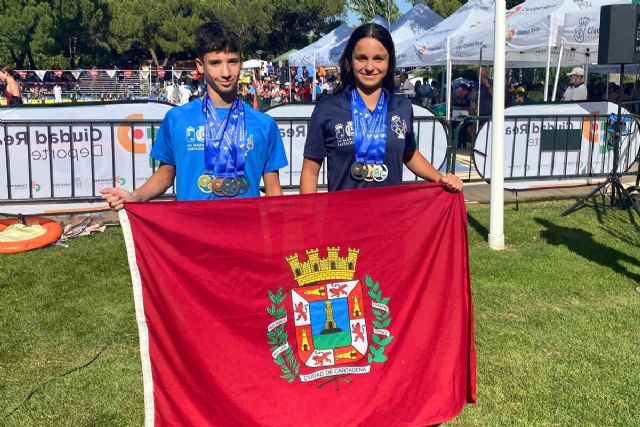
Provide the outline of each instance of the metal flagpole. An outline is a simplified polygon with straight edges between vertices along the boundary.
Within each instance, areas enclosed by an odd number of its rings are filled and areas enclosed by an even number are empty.
[[[492,111],[492,134],[490,197],[490,225],[488,239],[490,248],[494,250],[504,250],[504,244],[504,135],[504,111],[505,89],[505,58],[506,12],[506,0],[496,0],[495,5],[494,59]]]

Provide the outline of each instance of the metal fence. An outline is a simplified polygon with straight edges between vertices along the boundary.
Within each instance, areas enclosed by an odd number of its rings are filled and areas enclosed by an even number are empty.
[[[148,157],[148,147],[154,143],[160,122],[145,120],[87,120],[9,121],[0,119],[0,165],[6,166],[0,173],[0,202],[5,203],[21,203],[37,201],[99,201],[101,187],[121,187],[131,190],[139,188],[159,165]],[[505,167],[505,181],[546,180],[605,176],[611,171],[613,142],[606,115],[569,115],[556,117],[542,116],[505,117],[505,151],[508,161]],[[451,125],[441,117],[415,118],[414,127],[418,149],[438,170],[455,172],[467,182],[490,179],[489,169],[491,121],[489,117],[465,118],[453,131]],[[308,119],[292,118],[277,118],[278,124],[290,165],[281,171],[281,181],[284,189],[298,188]],[[640,116],[632,116],[633,121],[621,144],[620,172],[630,174],[630,166],[638,160]],[[458,141],[464,141],[463,135],[474,141],[473,149],[468,150]],[[413,182],[419,179],[404,168],[403,181]],[[325,164],[318,183],[322,186],[327,184]],[[175,192],[173,186],[167,194]]]

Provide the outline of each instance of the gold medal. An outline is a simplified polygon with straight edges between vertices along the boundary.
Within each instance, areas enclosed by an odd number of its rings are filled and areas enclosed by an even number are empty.
[[[200,191],[204,193],[211,193],[211,187],[212,179],[210,175],[202,174],[198,179],[197,184]]]
[[[372,175],[374,167],[374,165],[372,164],[367,164],[365,165],[366,169],[366,176],[364,179],[364,181],[368,182],[372,182],[373,181],[373,177]]]

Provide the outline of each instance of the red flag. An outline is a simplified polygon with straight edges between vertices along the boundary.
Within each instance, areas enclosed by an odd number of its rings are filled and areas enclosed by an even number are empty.
[[[199,72],[194,70],[195,71],[190,71],[189,74],[195,79],[200,79],[201,76]]]
[[[17,72],[19,76],[23,79],[25,79],[27,77],[28,73],[27,71],[19,71]]]
[[[99,76],[99,71],[97,70],[91,70],[89,73],[91,77],[95,79],[96,78]]]
[[[61,70],[55,70],[53,71],[55,76],[60,77],[63,75],[63,71]]]
[[[133,74],[132,70],[124,70],[124,75],[126,78],[130,78]]]
[[[164,77],[166,73],[166,71],[162,70],[158,70],[160,71],[157,71],[158,76],[160,77]]]
[[[120,215],[130,260],[140,337],[145,389],[146,425],[167,426],[189,425],[332,426],[423,426],[444,422],[456,416],[476,395],[475,360],[464,195],[446,192],[437,184],[420,184],[300,196],[270,197],[207,202],[130,203]]]

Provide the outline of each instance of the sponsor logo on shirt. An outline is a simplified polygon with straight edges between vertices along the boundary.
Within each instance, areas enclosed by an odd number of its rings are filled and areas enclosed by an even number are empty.
[[[354,137],[353,139],[354,134],[352,121],[348,121],[345,123],[339,123],[334,126],[336,137],[336,145],[339,146],[354,145]]]
[[[406,120],[402,119],[399,115],[393,115],[391,121],[391,126],[392,130],[397,136],[399,140],[405,140],[405,135],[407,131],[407,125]]]

